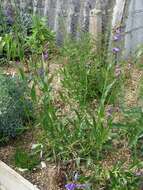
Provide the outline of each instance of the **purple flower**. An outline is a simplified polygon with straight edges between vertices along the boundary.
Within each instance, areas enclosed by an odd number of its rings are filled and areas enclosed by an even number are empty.
[[[119,77],[121,74],[121,69],[119,65],[116,65],[115,72],[115,77]]]
[[[115,34],[119,34],[123,31],[122,30],[121,28],[117,28],[115,32],[117,33]]]
[[[76,189],[77,185],[73,183],[69,184],[66,184],[65,186],[66,190],[72,190]]]
[[[10,25],[12,25],[14,22],[13,18],[9,17],[8,19],[7,17],[7,23]]]
[[[7,19],[7,23],[11,25],[14,23],[13,16],[13,11],[10,7],[5,10],[5,15]]]
[[[121,39],[121,35],[119,34],[115,34],[113,37],[113,41],[120,41]]]
[[[4,16],[11,17],[13,14],[13,12],[11,8],[10,7],[6,9],[4,14],[6,15]]]
[[[115,47],[112,49],[113,53],[118,54],[116,53],[120,52],[120,48],[116,47]]]
[[[43,68],[40,68],[38,71],[38,75],[41,77],[43,77],[45,72]]]
[[[43,57],[44,61],[48,60],[49,55],[48,52],[44,52],[43,55]]]
[[[110,118],[112,117],[113,111],[113,107],[111,106],[109,106],[107,110],[107,117]]]
[[[66,190],[71,190],[80,189],[84,189],[88,188],[89,185],[87,184],[81,184],[69,183],[71,184],[66,184],[65,186]]]
[[[20,64],[20,61],[17,61],[15,62],[17,66],[18,65]]]

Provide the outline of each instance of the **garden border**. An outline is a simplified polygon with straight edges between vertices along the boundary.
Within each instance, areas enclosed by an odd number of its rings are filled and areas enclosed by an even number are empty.
[[[5,162],[0,161],[0,190],[40,190],[28,181],[15,171],[4,163]]]

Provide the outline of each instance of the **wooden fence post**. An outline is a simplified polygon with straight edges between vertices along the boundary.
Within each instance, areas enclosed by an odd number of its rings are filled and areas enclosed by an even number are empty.
[[[94,51],[96,51],[99,47],[100,49],[101,44],[102,32],[102,17],[101,2],[97,1],[95,8],[96,6],[96,8],[91,10],[90,12],[89,25],[89,33],[91,34],[93,41],[95,41],[96,42]]]

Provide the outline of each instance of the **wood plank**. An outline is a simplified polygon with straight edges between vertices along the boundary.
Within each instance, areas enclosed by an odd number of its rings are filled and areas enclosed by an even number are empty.
[[[116,1],[113,12],[112,27],[112,28],[116,27],[116,26],[121,24],[123,16],[124,16],[124,11],[126,3],[126,0],[116,0]]]
[[[32,184],[16,172],[4,163],[1,160],[0,163],[0,190],[40,190],[37,188]]]

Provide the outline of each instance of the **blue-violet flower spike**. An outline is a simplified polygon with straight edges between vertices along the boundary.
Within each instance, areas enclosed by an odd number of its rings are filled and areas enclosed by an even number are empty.
[[[87,184],[76,184],[73,183],[65,185],[66,190],[70,190],[81,189],[86,189],[90,186]]]
[[[70,184],[66,184],[65,186],[66,190],[75,190],[76,188],[76,184],[72,183]]]
[[[117,41],[121,40],[121,35],[119,34],[117,34],[113,36],[113,41]]]
[[[43,57],[44,61],[48,60],[49,54],[48,56],[48,52],[44,52],[43,55]]]
[[[120,52],[120,48],[116,47],[115,47],[112,49],[113,53],[117,53]]]
[[[40,68],[38,71],[38,75],[41,77],[43,77],[45,72],[43,68]]]

